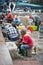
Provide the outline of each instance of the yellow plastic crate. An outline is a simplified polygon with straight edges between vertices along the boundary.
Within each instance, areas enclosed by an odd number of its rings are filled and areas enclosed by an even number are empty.
[[[25,26],[21,25],[19,25],[18,27],[18,31],[19,30],[25,29]]]

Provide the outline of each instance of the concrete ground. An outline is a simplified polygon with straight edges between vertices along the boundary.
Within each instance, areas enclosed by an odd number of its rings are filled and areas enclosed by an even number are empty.
[[[20,65],[43,65],[43,49],[37,53],[36,55],[33,55],[31,58],[27,58],[27,60],[25,59],[24,60],[13,60],[14,65],[19,65],[20,64]],[[43,43],[43,41],[41,39],[40,44]],[[43,44],[41,45],[42,48]],[[39,43],[38,43],[39,44]]]
[[[32,57],[30,58],[32,59],[28,58],[26,60],[26,58],[23,60],[17,59],[19,60],[13,60],[13,64],[16,65],[20,65],[18,64],[23,65],[43,65],[43,49],[42,51]]]
[[[13,60],[14,65],[20,65],[18,64],[23,65],[43,65],[43,50],[39,51],[36,55],[34,55],[30,58],[24,58],[24,60],[20,60],[20,59]],[[39,41],[41,42],[40,45],[42,43],[43,43],[43,41]],[[43,44],[41,46],[42,48]],[[7,41],[8,41],[8,40],[7,39]]]
[[[13,64],[16,65],[40,65],[39,61],[35,61],[31,60],[31,61],[20,60],[17,60],[13,61]]]

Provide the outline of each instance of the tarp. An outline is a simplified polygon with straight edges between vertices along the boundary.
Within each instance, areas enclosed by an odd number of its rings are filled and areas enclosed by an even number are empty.
[[[33,9],[43,9],[43,5],[40,5],[32,4],[21,2],[17,2],[16,5],[18,7],[22,7],[20,6],[25,7],[31,7]]]

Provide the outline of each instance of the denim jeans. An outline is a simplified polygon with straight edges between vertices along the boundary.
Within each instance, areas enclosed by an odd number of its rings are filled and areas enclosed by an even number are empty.
[[[28,48],[29,48],[31,47],[26,44],[22,44],[24,45],[21,45],[21,55],[25,56],[26,52],[25,50]]]
[[[30,48],[30,46],[26,44],[22,44],[24,45],[21,45],[21,49],[25,49]]]

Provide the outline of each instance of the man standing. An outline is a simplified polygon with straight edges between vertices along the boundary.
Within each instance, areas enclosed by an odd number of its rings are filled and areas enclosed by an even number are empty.
[[[14,6],[12,2],[11,3],[10,7],[11,9],[12,12]]]

